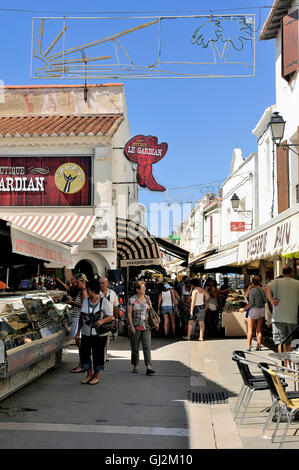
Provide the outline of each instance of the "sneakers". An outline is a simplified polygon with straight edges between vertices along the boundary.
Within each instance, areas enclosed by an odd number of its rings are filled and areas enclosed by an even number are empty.
[[[189,341],[190,341],[190,337],[185,336],[181,338],[184,340]]]
[[[251,347],[250,347],[245,350],[249,352],[251,351]]]

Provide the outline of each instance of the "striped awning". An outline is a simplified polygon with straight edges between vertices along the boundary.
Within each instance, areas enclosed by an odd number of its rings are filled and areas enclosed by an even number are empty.
[[[69,244],[80,243],[88,234],[95,220],[96,216],[83,216],[67,215],[63,216],[47,215],[36,215],[32,216],[26,215],[15,215],[13,216],[1,215],[0,218],[9,222],[17,226],[49,239]]]
[[[158,245],[154,238],[150,234],[147,229],[131,220],[117,218],[117,253],[121,267],[136,266],[146,266],[157,265],[161,266],[162,262]]]

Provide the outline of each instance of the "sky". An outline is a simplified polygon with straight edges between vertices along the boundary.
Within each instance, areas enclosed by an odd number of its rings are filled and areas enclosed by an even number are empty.
[[[217,191],[219,186],[228,176],[234,147],[241,148],[244,159],[257,149],[257,142],[252,132],[267,107],[275,103],[275,40],[263,41],[258,40],[261,28],[269,13],[273,1],[243,0],[241,8],[239,0],[189,0],[183,3],[176,0],[142,2],[135,0],[100,2],[90,0],[87,7],[80,1],[53,0],[47,3],[29,0],[25,2],[16,0],[6,4],[2,3],[0,13],[0,55],[1,71],[0,78],[5,85],[83,83],[83,80],[39,80],[30,77],[32,17],[55,16],[93,16],[118,17],[117,26],[121,31],[129,25],[126,16],[180,16],[200,14],[256,14],[255,77],[230,78],[132,79],[101,80],[89,79],[88,83],[122,82],[124,85],[131,137],[138,134],[157,136],[159,142],[167,142],[168,150],[164,158],[154,166],[154,175],[158,182],[168,189],[164,192],[152,192],[146,189],[139,188],[139,201],[146,206],[149,226],[157,204],[188,202],[190,206],[203,195],[204,187],[197,187],[195,192],[195,185],[207,186]],[[189,46],[196,22],[192,20],[168,23],[169,29],[163,28],[162,53],[173,59],[176,55],[181,60],[185,57],[184,38],[188,38]],[[86,20],[76,24],[78,44],[100,37],[109,30],[107,20],[97,23]],[[134,45],[134,56],[146,58],[153,39],[143,35]],[[176,227],[170,226],[162,231],[157,225],[155,235],[167,236]],[[201,71],[208,74],[210,70],[208,66]],[[196,45],[192,53],[197,54],[199,50]],[[251,50],[246,42],[248,56]],[[98,33],[95,24],[100,24]],[[33,11],[10,11],[10,10],[29,10]],[[235,50],[234,58],[239,56]]]

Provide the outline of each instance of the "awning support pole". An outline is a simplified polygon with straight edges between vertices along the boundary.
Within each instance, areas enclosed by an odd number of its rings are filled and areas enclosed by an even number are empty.
[[[9,285],[9,266],[6,270],[6,286],[8,289]]]

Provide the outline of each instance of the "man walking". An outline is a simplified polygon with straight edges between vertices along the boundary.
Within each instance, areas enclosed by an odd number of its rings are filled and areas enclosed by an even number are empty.
[[[292,350],[291,345],[292,335],[282,347],[282,343],[287,336],[293,331],[298,324],[299,287],[299,281],[293,279],[294,271],[291,267],[287,266],[283,268],[283,277],[275,279],[265,286],[264,289],[267,296],[273,307],[272,322],[272,330],[274,343],[278,345],[278,352],[288,352]]]
[[[115,325],[117,329],[118,326],[118,309],[119,303],[117,295],[113,290],[109,288],[109,283],[107,278],[103,277],[101,277],[99,283],[100,281],[100,291],[103,296],[109,301],[111,306],[113,310],[113,314],[115,321]],[[107,352],[110,341],[110,337],[111,333],[108,334],[106,345],[105,348],[105,361],[108,361],[107,356]]]

